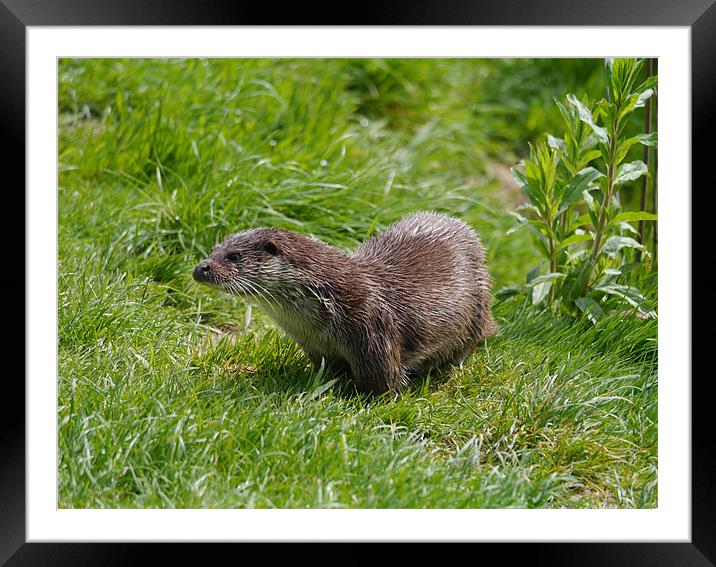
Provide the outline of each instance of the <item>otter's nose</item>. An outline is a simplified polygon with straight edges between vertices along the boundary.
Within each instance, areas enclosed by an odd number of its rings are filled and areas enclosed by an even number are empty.
[[[211,268],[206,260],[199,263],[196,267],[193,273],[194,279],[198,281],[205,281],[207,276],[211,272]]]

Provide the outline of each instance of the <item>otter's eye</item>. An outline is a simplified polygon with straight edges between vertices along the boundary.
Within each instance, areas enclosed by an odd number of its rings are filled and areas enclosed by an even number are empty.
[[[240,254],[236,252],[227,255],[226,258],[229,261],[234,263],[239,262],[240,258]]]
[[[269,241],[264,244],[264,249],[267,253],[271,255],[276,255],[278,252],[277,247],[274,242]]]

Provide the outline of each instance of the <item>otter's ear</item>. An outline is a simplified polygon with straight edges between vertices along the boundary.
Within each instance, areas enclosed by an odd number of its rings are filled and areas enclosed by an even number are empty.
[[[273,256],[279,255],[278,254],[278,248],[276,244],[272,241],[270,240],[264,244],[264,251]]]

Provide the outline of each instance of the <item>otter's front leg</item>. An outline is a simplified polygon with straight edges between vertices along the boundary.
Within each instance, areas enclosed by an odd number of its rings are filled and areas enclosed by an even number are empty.
[[[394,352],[392,348],[388,347],[381,351],[373,349],[360,353],[350,362],[351,370],[357,389],[361,392],[379,394],[389,391],[397,392],[405,380],[405,373],[400,363],[399,354]]]

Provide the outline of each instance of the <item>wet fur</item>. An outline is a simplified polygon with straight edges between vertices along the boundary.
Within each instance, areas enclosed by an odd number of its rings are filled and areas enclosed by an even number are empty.
[[[431,368],[443,370],[462,363],[497,328],[491,313],[490,283],[482,247],[474,231],[460,220],[445,215],[425,212],[411,215],[393,224],[367,241],[350,255],[321,241],[302,235],[274,228],[256,228],[232,235],[216,247],[202,263],[207,266],[196,280],[252,300],[280,325],[304,350],[317,366],[323,358],[328,366],[351,374],[358,389],[367,392],[397,391],[412,376],[423,374]],[[226,257],[237,252],[241,259],[231,263]]]

